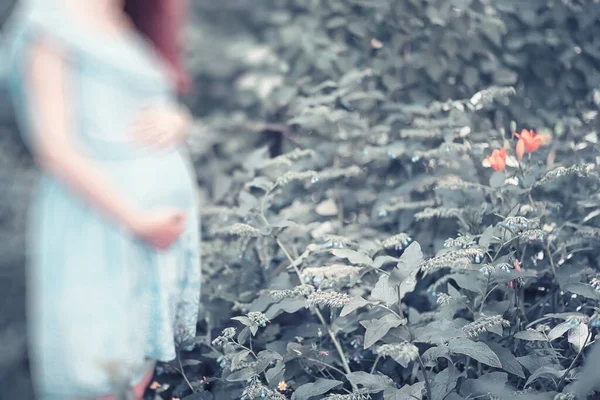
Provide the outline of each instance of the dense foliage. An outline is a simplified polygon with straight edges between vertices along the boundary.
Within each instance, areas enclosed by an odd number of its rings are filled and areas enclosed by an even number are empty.
[[[188,378],[172,392],[177,396],[196,391],[187,398],[396,399],[572,398],[592,391],[586,376],[600,360],[589,355],[587,371],[579,369],[597,335],[599,211],[597,135],[595,131],[598,76],[591,63],[597,47],[598,12],[576,2],[491,2],[482,0],[328,1],[272,1],[250,11],[246,2],[198,3],[199,30],[190,46],[194,66],[203,72],[197,80],[213,98],[194,98],[199,105],[211,100],[220,106],[207,109],[195,145],[200,174],[205,188],[203,259],[206,332],[182,364],[171,366]]]
[[[179,360],[161,367],[152,391],[160,398],[203,399],[478,399],[583,399],[594,390],[596,368],[600,367],[600,348],[594,348],[599,325],[600,277],[599,273],[600,205],[597,107],[600,103],[600,8],[597,0],[224,0],[220,2],[197,0],[187,49],[199,91],[189,101],[201,119],[191,143],[196,159],[203,202],[203,302],[201,331],[191,352],[183,352]]]

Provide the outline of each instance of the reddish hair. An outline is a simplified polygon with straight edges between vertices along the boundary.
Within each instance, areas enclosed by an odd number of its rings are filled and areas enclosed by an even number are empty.
[[[187,0],[125,0],[125,11],[132,20],[138,30],[154,44],[158,52],[165,60],[172,79],[179,93],[186,93],[191,87],[191,81],[182,63],[182,31],[187,13]]]

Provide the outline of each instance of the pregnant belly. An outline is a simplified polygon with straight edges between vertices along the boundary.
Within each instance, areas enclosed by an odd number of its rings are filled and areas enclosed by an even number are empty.
[[[154,152],[142,156],[124,160],[107,160],[101,161],[102,166],[108,173],[110,180],[116,183],[121,192],[138,207],[147,210],[154,210],[166,207],[172,207],[188,209],[196,203],[196,180],[192,165],[188,155],[182,150],[174,149],[166,151]]]

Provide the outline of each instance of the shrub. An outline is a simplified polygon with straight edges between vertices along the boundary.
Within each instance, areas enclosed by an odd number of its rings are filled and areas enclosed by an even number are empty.
[[[587,348],[594,342],[598,321],[597,262],[599,183],[595,113],[579,104],[574,117],[534,119],[528,126],[527,99],[518,83],[524,69],[507,70],[489,50],[505,45],[507,7],[497,11],[487,1],[327,1],[298,2],[273,0],[267,8],[229,10],[250,28],[262,27],[254,38],[225,46],[223,59],[236,61],[213,86],[235,77],[235,92],[222,111],[209,112],[196,150],[202,178],[208,185],[209,204],[203,209],[206,336],[180,367],[197,374],[198,360],[215,362],[219,376],[187,381],[200,397],[207,389],[218,398],[442,399],[526,397],[535,394],[567,398],[570,393],[587,393],[593,388],[573,384]],[[468,45],[451,47],[451,43],[470,33]],[[408,48],[415,59],[398,58]],[[507,115],[519,116],[519,123],[511,122]],[[243,105],[245,112],[227,113]],[[204,18],[220,14],[213,8]]]

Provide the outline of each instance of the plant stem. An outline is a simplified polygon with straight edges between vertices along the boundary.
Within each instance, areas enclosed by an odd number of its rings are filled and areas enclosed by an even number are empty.
[[[375,271],[379,273],[381,273],[385,275],[390,276],[391,274],[390,272],[383,270],[380,268],[376,268],[372,266],[365,265],[365,267],[369,268],[373,271]]]
[[[483,310],[485,303],[485,301],[488,295],[488,290],[490,279],[490,275],[488,275],[486,281],[486,283],[484,293],[482,293],[482,297],[481,302],[479,309],[479,313],[481,313]],[[475,303],[474,306],[475,308]]]
[[[379,360],[380,360],[380,355],[378,354],[370,371],[370,374],[373,374],[375,370]]]
[[[192,393],[194,393],[194,389],[187,377],[184,371],[184,370],[181,359],[181,353],[180,355],[179,353],[177,357],[180,368],[180,372],[190,389],[191,389]]]
[[[341,194],[340,193],[340,186],[337,181],[334,185],[334,192],[335,202],[337,206],[338,210],[337,215],[339,224],[341,229],[344,225],[344,206]],[[335,169],[340,167],[340,161],[338,157],[335,157],[334,164]]]
[[[331,339],[341,360],[343,367],[346,372],[346,374],[350,374],[352,372],[346,360],[345,354],[342,348],[333,331],[329,327],[320,311],[317,307],[313,307],[315,313]],[[294,260],[281,241],[277,237],[276,241],[281,250],[282,250],[292,265],[297,276],[300,282],[302,282],[301,274],[297,267],[294,263]],[[354,383],[350,382],[354,389],[357,389]]]
[[[428,373],[422,361],[422,359],[420,355],[419,354],[417,358],[424,377],[424,382],[427,394],[427,396],[429,400],[433,400],[432,392],[429,378]]]
[[[525,179],[526,179],[524,171],[522,165],[520,161],[518,161],[518,165],[523,181],[523,185],[526,190],[528,190],[527,194],[529,202],[533,207],[535,203],[531,195],[531,193],[532,187],[525,187]],[[528,155],[531,156],[531,154]]]
[[[346,359],[345,354],[341,346],[334,333],[326,322],[318,307],[312,307],[315,313],[331,339],[338,354],[346,374],[350,374],[352,372]],[[300,283],[302,283],[302,277],[300,272],[295,264],[294,259],[283,244],[279,238],[275,238],[276,242],[291,264],[295,272]],[[261,200],[261,204],[260,215],[261,219],[267,228],[270,228],[270,224],[265,215],[266,209],[266,197],[275,189],[273,188],[265,194]],[[351,381],[350,383],[354,392],[358,389],[356,385]]]
[[[546,252],[549,259],[550,264],[552,269],[553,275],[556,276],[556,269],[550,249],[549,244],[550,243],[546,242],[545,247]]]
[[[382,304],[377,303],[376,306],[380,307],[384,309],[385,309],[390,312],[394,315],[400,320],[403,320],[404,318],[396,312],[391,309],[388,307]]]
[[[486,294],[482,299],[482,302],[479,309],[479,312],[482,313],[485,305],[485,301],[486,301],[488,296],[500,285],[496,284],[491,290],[487,291],[487,286],[486,289],[487,293]]]
[[[569,372],[574,368],[575,364],[583,353],[583,351],[592,335],[591,331],[588,331],[588,334],[584,343],[579,350],[576,356],[571,363],[563,375],[557,386],[557,391],[561,391],[564,383]]]
[[[233,342],[245,350],[249,351],[255,358],[256,359],[258,359],[258,357],[251,348],[249,348],[243,345],[236,341]]]
[[[313,358],[307,357],[305,357],[307,360],[324,366],[333,370],[344,376],[345,376],[345,372],[329,364],[319,360]]]

